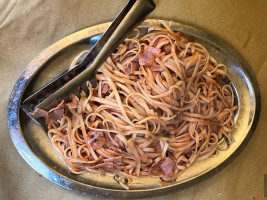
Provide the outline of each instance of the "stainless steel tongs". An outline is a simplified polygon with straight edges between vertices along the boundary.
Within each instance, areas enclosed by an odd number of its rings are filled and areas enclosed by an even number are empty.
[[[32,115],[32,113],[37,107],[45,110],[49,110],[57,105],[63,100],[69,100],[70,93],[78,94],[78,88],[81,87],[85,89],[85,82],[89,80],[94,83],[96,71],[108,57],[126,37],[129,32],[133,30],[136,26],[144,20],[147,15],[155,9],[155,3],[151,0],[129,0],[125,7],[118,15],[106,31],[99,40],[93,47],[89,53],[80,61],[76,67],[66,72],[55,79],[24,100],[21,106],[25,113],[36,122],[39,122],[44,125],[39,119],[35,119]]]

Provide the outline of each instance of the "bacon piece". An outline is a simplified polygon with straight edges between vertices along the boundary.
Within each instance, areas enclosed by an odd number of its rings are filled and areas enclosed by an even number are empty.
[[[39,118],[46,118],[48,114],[48,112],[40,108],[36,108],[32,114],[34,117]]]
[[[130,50],[136,47],[135,46],[133,43],[129,43],[128,46],[128,50]]]
[[[89,143],[93,149],[94,150],[95,150],[101,147],[105,144],[106,140],[104,136],[103,132],[99,131],[91,131],[88,133],[89,137]]]
[[[139,59],[139,63],[140,65],[144,65],[151,66],[154,60],[154,55],[151,53],[142,53],[138,55]]]
[[[162,162],[163,163],[161,160],[160,162],[152,164],[152,166],[150,168],[148,173],[153,176],[160,176],[164,175],[163,171],[161,167]]]
[[[102,94],[106,94],[109,90],[109,85],[107,83],[103,83],[102,85],[101,92]]]
[[[162,170],[163,170],[165,175],[170,177],[174,175],[175,171],[175,163],[171,158],[167,157],[163,163],[161,165]]]
[[[132,62],[132,75],[134,71],[138,71],[140,67],[139,63],[135,62]]]
[[[156,108],[155,111],[158,116],[162,116],[163,114],[163,110],[159,108]]]
[[[159,56],[161,52],[161,50],[157,48],[149,46],[148,47],[147,52],[150,53],[151,53],[155,56]]]
[[[170,54],[171,52],[171,45],[169,44],[167,44],[162,47],[162,51],[166,53],[164,54]]]
[[[46,119],[46,123],[48,124],[52,122],[55,122],[61,118],[62,118],[65,112],[64,108],[65,106],[65,102],[63,99],[60,104],[56,105],[58,106],[54,108],[49,111]]]
[[[64,116],[65,111],[64,106],[65,108],[65,102],[63,99],[62,102],[56,107],[50,110],[46,118],[46,122],[47,124],[54,123],[56,122]]]
[[[49,111],[47,116],[46,119],[46,123],[48,124],[57,122],[57,121],[63,117],[65,113],[65,108],[64,110],[65,104],[64,99],[58,106],[54,108]]]
[[[132,61],[132,62],[136,62],[139,63],[139,57],[137,55]]]
[[[176,165],[174,161],[170,158],[168,157],[163,161],[159,161],[158,163],[154,163],[149,170],[149,174],[153,175],[154,176],[172,177],[175,173],[175,169]]]
[[[187,77],[191,77],[193,75],[194,69],[195,68],[190,68],[190,69],[186,71],[186,73]]]
[[[127,66],[124,70],[125,70],[125,73],[126,75],[130,75],[132,70],[131,71],[131,66]]]
[[[65,112],[64,109],[65,108],[60,108],[56,110],[52,110],[54,111],[48,113],[48,115],[46,119],[46,123],[48,124],[56,122],[63,117]]]
[[[173,119],[173,123],[177,124],[181,122],[182,120],[182,116],[180,115],[178,115]]]
[[[125,74],[128,75],[134,74],[134,71],[138,71],[140,67],[139,63],[135,62],[133,62],[129,64],[125,69]]]
[[[210,125],[211,130],[215,133],[219,133],[219,131],[221,127],[218,123],[214,122],[211,122]]]

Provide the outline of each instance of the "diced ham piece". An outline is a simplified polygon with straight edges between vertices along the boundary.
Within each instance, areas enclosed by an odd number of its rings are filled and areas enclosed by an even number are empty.
[[[139,60],[138,56],[137,55],[132,61],[133,62],[137,62],[138,64]]]
[[[130,65],[126,67],[125,67],[124,71],[125,69],[125,74],[128,75],[130,75],[132,70],[131,71],[131,66]]]
[[[160,176],[164,175],[164,173],[161,167],[162,162],[163,163],[161,160],[160,162],[152,164],[152,165],[149,170],[149,174],[153,176]]]
[[[154,163],[149,170],[149,174],[151,174],[153,176],[159,176],[170,177],[174,175],[175,173],[175,169],[176,165],[174,161],[170,158],[168,157],[163,161],[161,161],[157,163]]]
[[[140,67],[139,63],[135,62],[133,62],[129,64],[125,69],[125,74],[128,75],[134,74],[134,71],[138,71]]]
[[[215,133],[219,133],[219,131],[221,127],[218,123],[214,122],[212,122],[211,124],[210,122],[210,127],[213,132]]]
[[[140,67],[139,63],[135,62],[132,62],[132,75],[134,71],[138,71]]]
[[[93,149],[93,150],[97,149],[101,147],[105,144],[106,140],[104,136],[103,132],[99,131],[91,131],[88,133],[89,137],[89,143]]]
[[[36,108],[32,114],[34,117],[39,118],[46,118],[48,114],[48,112],[42,109],[38,108]]]
[[[130,50],[134,48],[134,44],[133,43],[129,43],[128,48],[128,50]]]
[[[48,115],[46,119],[46,123],[48,124],[56,122],[63,117],[65,112],[64,109],[65,108],[58,108],[60,109],[56,109],[48,113]]]
[[[157,112],[155,113],[159,116],[162,116],[163,114],[163,110],[159,108],[158,107],[155,111]]]
[[[175,163],[171,158],[167,157],[163,163],[161,165],[162,170],[163,170],[165,175],[170,177],[174,175],[175,171]]]
[[[154,60],[154,55],[151,53],[142,53],[138,55],[139,59],[139,63],[140,65],[144,65],[151,66]]]
[[[194,69],[195,68],[190,68],[190,69],[186,71],[186,73],[187,77],[191,77],[193,75]]]
[[[162,47],[162,51],[166,53],[164,54],[170,54],[171,52],[171,45],[169,44],[167,44]]]
[[[159,56],[161,52],[161,50],[157,48],[149,46],[148,47],[147,52],[150,53],[151,53],[155,56]]]
[[[104,83],[102,84],[101,93],[105,95],[109,90],[109,85],[106,83]]]
[[[181,122],[182,120],[182,119],[181,115],[177,115],[173,120],[173,123],[177,124]]]

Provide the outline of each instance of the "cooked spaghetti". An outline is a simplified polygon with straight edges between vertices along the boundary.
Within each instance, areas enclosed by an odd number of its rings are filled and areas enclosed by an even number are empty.
[[[39,109],[35,110],[34,115],[38,117],[45,117],[48,128],[48,135],[53,145],[72,173],[79,174],[89,172],[112,175],[122,186],[128,189],[128,183],[139,177],[146,176],[160,177],[164,181],[173,181],[195,162],[208,158],[216,154],[218,147],[218,143],[224,136],[229,142],[233,141],[232,131],[234,126],[234,111],[238,108],[234,103],[234,92],[230,84],[225,84],[225,80],[229,80],[227,74],[225,65],[217,63],[215,59],[211,57],[206,49],[200,44],[191,42],[180,33],[172,31],[166,23],[162,21],[163,27],[150,27],[146,35],[139,37],[139,33],[136,29],[137,37],[125,40],[108,58],[99,69],[96,76],[97,86],[93,87],[91,83],[87,81],[89,95],[82,90],[79,97],[71,94],[71,102],[62,102],[56,107],[47,112]],[[82,55],[82,52],[71,65],[74,66]]]

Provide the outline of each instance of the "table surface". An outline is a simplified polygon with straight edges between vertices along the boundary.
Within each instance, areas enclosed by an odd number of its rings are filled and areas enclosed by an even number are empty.
[[[0,114],[0,119],[2,123],[0,127],[0,199],[16,200],[37,199],[98,199],[94,197],[79,194],[60,187],[46,179],[33,170],[19,155],[10,138],[6,118],[8,99],[14,84],[19,76],[30,61],[43,50],[50,45],[67,35],[90,26],[105,22],[112,21],[127,1],[123,0],[110,1],[108,0],[88,1],[74,0],[70,1],[56,0],[0,0],[0,7]],[[267,0],[227,0],[221,1],[203,0],[199,1],[189,0],[158,0],[157,9],[148,17],[171,20],[200,28],[214,35],[228,43],[241,54],[251,67],[257,78],[260,87],[262,98],[262,107],[260,120],[255,133],[248,145],[240,155],[222,171],[205,181],[178,192],[171,193],[164,196],[150,199],[192,199],[196,200],[201,199],[217,199],[221,200],[236,199],[259,200],[264,199],[264,174],[267,174],[267,123],[263,121],[267,121],[267,81],[263,78],[267,71]]]

